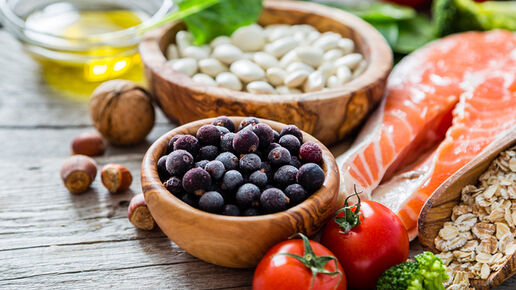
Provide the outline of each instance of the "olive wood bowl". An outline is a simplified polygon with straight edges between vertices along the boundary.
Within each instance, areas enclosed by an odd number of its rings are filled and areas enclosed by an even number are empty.
[[[459,203],[462,188],[468,185],[475,185],[480,175],[484,173],[488,168],[491,162],[503,151],[516,144],[516,127],[504,135],[494,141],[489,145],[478,155],[444,182],[441,186],[436,189],[432,195],[426,202],[419,215],[418,224],[419,242],[426,248],[435,252],[439,252],[435,247],[434,241],[440,230],[445,222],[449,221],[452,214],[453,207]],[[489,289],[501,284],[504,281],[516,273],[516,257],[513,255],[498,272],[494,272],[485,280],[476,279],[471,281],[471,285],[476,289]]]
[[[199,119],[227,115],[254,116],[296,125],[301,129],[311,134],[325,144],[330,145],[342,139],[354,128],[362,122],[368,113],[381,99],[384,92],[387,77],[392,67],[392,52],[381,34],[370,25],[359,18],[344,11],[312,3],[296,1],[266,1],[258,22],[262,25],[282,23],[289,24],[310,24],[322,32],[331,31],[339,33],[344,37],[350,38],[355,41],[356,50],[362,54],[368,63],[368,68],[360,76],[339,88],[319,92],[284,95],[259,95],[196,83],[189,77],[174,70],[166,64],[167,60],[164,54],[168,45],[174,41],[177,32],[186,28],[180,21],[148,32],[144,36],[139,48],[151,92],[156,102],[170,119],[182,124]]]
[[[325,223],[342,204],[338,198],[339,179],[337,166],[334,157],[326,147],[312,136],[303,132],[304,141],[313,141],[320,145],[323,151],[323,163],[322,168],[325,173],[325,180],[323,186],[306,200],[299,204],[282,212],[251,217],[237,217],[214,214],[202,211],[186,204],[167,191],[158,177],[157,168],[157,162],[160,157],[165,154],[170,139],[177,134],[195,134],[200,126],[211,123],[214,119],[206,119],[186,124],[170,131],[153,143],[145,155],[142,163],[141,178],[142,188],[149,210],[162,231],[180,247],[189,253],[207,262],[227,267],[246,268],[255,266],[270,247],[279,242],[287,239],[294,234],[300,232],[310,236],[318,232]],[[260,119],[267,124],[279,132],[286,125],[276,122]],[[244,117],[231,117],[237,126]]]

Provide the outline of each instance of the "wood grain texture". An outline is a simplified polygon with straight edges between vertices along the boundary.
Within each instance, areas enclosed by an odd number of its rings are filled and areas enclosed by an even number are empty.
[[[421,211],[418,222],[419,241],[426,247],[430,249],[434,252],[438,252],[433,242],[446,221],[450,221],[453,207],[459,203],[462,188],[468,185],[475,185],[480,175],[486,171],[490,164],[498,155],[501,152],[516,144],[516,128],[497,139],[488,146],[478,155],[462,168],[444,182],[433,194],[427,201]],[[489,289],[501,284],[504,281],[516,273],[516,257],[513,255],[500,270],[491,274],[487,280],[472,280],[472,285],[478,289]]]
[[[312,25],[322,32],[333,31],[354,40],[358,51],[363,54],[369,65],[363,74],[340,88],[320,92],[286,95],[256,95],[197,83],[187,76],[173,70],[166,63],[166,59],[163,53],[168,45],[172,42],[177,31],[184,29],[183,24],[179,22],[148,32],[140,46],[140,50],[151,92],[159,105],[169,118],[182,124],[196,120],[221,115],[255,116],[296,125],[303,130],[313,135],[324,143],[330,145],[342,139],[354,128],[362,122],[367,114],[380,100],[384,91],[387,77],[392,65],[392,54],[388,45],[380,34],[364,21],[346,12],[311,3],[287,1],[267,1],[259,22],[263,25],[278,23],[296,24],[303,23]]]
[[[325,173],[325,180],[323,186],[302,203],[279,213],[248,217],[234,217],[208,213],[194,208],[186,204],[168,192],[159,179],[156,165],[159,158],[165,154],[170,139],[177,134],[184,134],[195,135],[199,127],[206,124],[211,124],[214,119],[204,119],[181,126],[169,132],[160,138],[151,146],[146,154],[142,163],[142,187],[148,207],[161,230],[171,239],[182,248],[191,254],[205,261],[222,266],[238,268],[248,268],[256,265],[270,247],[279,242],[288,238],[294,234],[300,232],[310,236],[318,232],[335,211],[343,205],[343,200],[338,198],[339,179],[337,167],[334,158],[328,149],[313,137],[304,132],[303,137],[304,142],[312,141],[318,143],[323,150],[323,163],[322,167]],[[261,123],[266,123],[279,133],[286,124],[261,119]],[[245,117],[231,117],[237,127]]]

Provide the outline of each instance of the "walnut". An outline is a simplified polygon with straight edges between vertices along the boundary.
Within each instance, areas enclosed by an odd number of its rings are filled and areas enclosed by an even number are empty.
[[[94,125],[99,132],[111,143],[115,145],[129,145],[136,144],[144,140],[154,126],[155,116],[154,110],[149,93],[140,86],[132,82],[123,80],[111,80],[104,83],[97,87],[93,93],[90,102],[90,115]]]

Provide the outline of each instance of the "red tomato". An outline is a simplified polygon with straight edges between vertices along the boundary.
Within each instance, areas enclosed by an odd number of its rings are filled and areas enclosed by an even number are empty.
[[[322,234],[321,243],[330,249],[341,263],[348,279],[348,287],[360,289],[375,289],[377,280],[382,273],[391,267],[403,262],[408,258],[409,246],[409,241],[407,231],[397,216],[388,208],[374,201],[362,201],[360,204],[360,211],[363,215],[359,217],[362,224],[352,227],[348,233],[342,233],[343,229],[333,219],[328,222]],[[342,212],[337,216],[342,217],[345,212]],[[351,211],[355,212],[356,208]]]
[[[288,253],[309,259],[305,251],[305,247],[302,239],[292,239],[280,243],[271,248],[260,262],[255,271],[253,281],[253,290],[270,289],[278,290],[287,289],[310,289],[311,282],[313,285],[311,289],[335,289],[346,290],[346,278],[343,269],[336,259],[323,262],[324,269],[330,272],[334,272],[338,269],[341,274],[332,275],[320,273],[319,272],[313,280],[312,271],[308,267],[296,258],[284,255],[277,255],[280,253]],[[314,241],[309,242],[315,256],[330,256],[335,257],[332,252],[322,245]]]
[[[423,6],[423,5],[431,2],[433,0],[382,0],[394,3],[401,5],[410,6],[415,8]]]

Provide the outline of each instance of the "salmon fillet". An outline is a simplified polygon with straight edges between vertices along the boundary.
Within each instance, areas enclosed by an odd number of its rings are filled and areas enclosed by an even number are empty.
[[[389,78],[386,95],[380,106],[362,130],[354,144],[346,153],[338,158],[341,171],[341,192],[345,195],[351,194],[355,183],[361,192],[363,198],[376,200],[386,205],[398,214],[413,238],[416,234],[417,218],[420,210],[427,199],[440,184],[470,160],[497,136],[516,124],[516,35],[506,31],[472,32],[453,35],[434,42],[410,55],[397,65]]]

